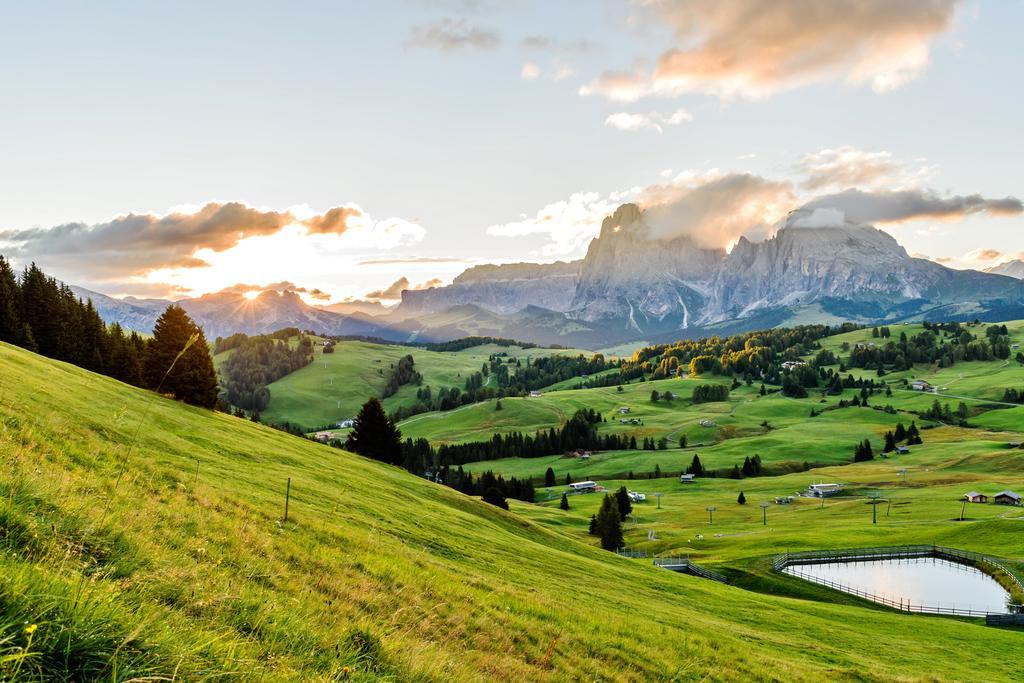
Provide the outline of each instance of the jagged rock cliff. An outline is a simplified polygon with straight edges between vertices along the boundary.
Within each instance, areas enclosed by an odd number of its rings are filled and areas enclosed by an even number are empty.
[[[653,324],[685,329],[699,316],[704,306],[709,281],[726,255],[724,250],[702,249],[686,236],[663,242],[652,239],[640,209],[635,204],[625,204],[603,221],[599,236],[591,242],[584,260],[570,314],[573,318],[590,322],[611,319],[620,320],[638,332]]]

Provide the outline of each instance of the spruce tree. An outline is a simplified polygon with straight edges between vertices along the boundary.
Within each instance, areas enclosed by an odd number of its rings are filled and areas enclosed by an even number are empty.
[[[361,455],[383,462],[396,465],[402,463],[401,442],[401,433],[385,413],[378,399],[373,396],[363,405],[354,421],[352,430],[346,442],[345,448]]]
[[[893,432],[887,431],[884,436],[884,442],[883,453],[890,453],[896,449],[895,438]]]
[[[694,454],[692,461],[690,465],[687,469],[687,473],[695,475],[697,477],[703,476],[704,472],[704,469],[698,454]]]
[[[570,507],[567,495],[566,493],[563,493],[561,497],[559,508],[563,510],[568,511]]]
[[[21,293],[13,270],[6,260],[0,255],[0,341],[18,345],[23,344],[23,336],[24,326],[21,319]]]
[[[556,486],[556,478],[554,470],[550,467],[548,467],[545,474],[545,487],[552,487]]]
[[[173,396],[190,404],[211,408],[215,406],[218,394],[217,378],[209,348],[202,331],[181,307],[171,304],[156,322],[152,339],[147,347],[144,369],[144,380],[148,387]]]
[[[743,491],[740,491],[737,499],[737,503],[741,505],[745,505],[746,503],[746,498]]]
[[[597,535],[597,521],[596,514],[592,514],[589,524],[588,531],[589,535]]]
[[[604,550],[615,551],[622,547],[624,543],[621,524],[621,516],[614,496],[606,493],[596,517],[596,530],[601,539],[601,545]]]
[[[615,496],[618,509],[620,514],[620,517],[623,521],[632,511],[632,504],[625,486],[623,486],[616,492]]]

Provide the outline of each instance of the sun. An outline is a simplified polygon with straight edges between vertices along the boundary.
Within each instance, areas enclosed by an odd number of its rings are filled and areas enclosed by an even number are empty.
[[[262,292],[257,290],[253,290],[251,291],[247,291],[243,293],[243,297],[249,300],[253,300],[259,297]]]

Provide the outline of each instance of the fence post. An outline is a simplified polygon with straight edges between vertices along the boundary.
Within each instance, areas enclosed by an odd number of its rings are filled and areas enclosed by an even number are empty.
[[[287,522],[288,518],[288,511],[290,499],[290,476],[287,480],[286,491],[286,499],[284,511],[284,522]]]

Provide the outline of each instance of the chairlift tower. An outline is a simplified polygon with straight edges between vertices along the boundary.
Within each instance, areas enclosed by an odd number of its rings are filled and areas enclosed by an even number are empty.
[[[763,526],[766,526],[766,513],[767,509],[772,505],[766,502],[761,502],[760,506],[763,512]]]
[[[709,525],[713,525],[713,513],[717,508],[714,506],[709,506],[705,508],[707,509],[705,510],[709,512]]]

